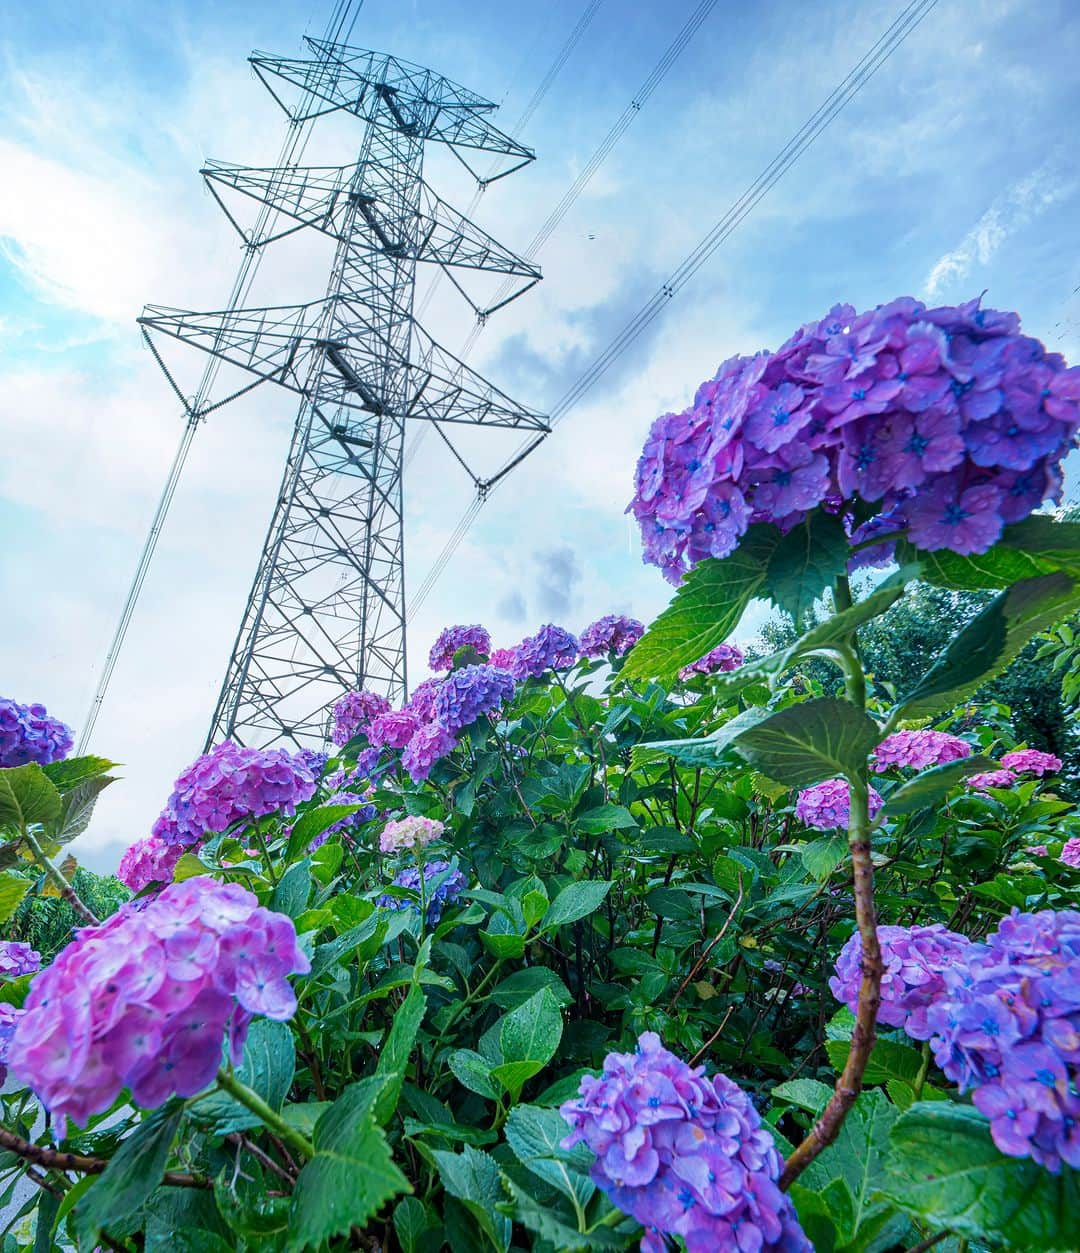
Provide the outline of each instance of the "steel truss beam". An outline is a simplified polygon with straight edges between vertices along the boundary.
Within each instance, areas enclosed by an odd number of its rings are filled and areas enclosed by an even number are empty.
[[[489,271],[536,282],[540,271],[482,232],[428,188],[422,179],[423,147],[428,140],[505,155],[521,165],[534,155],[485,119],[495,105],[430,71],[384,54],[308,40],[314,59],[298,61],[255,54],[255,70],[298,87],[332,111],[349,111],[366,123],[357,161],[343,167],[256,169],[213,163],[203,171],[209,185],[243,192],[291,217],[298,225],[328,233],[338,242],[325,297],[304,304],[196,313],[149,305],[139,320],[164,370],[157,343],[170,336],[302,397],[282,483],[206,744],[230,737],[246,744],[312,746],[325,741],[331,706],[346,691],[364,685],[398,700],[406,689],[402,459],[406,420],[432,421],[449,444],[446,428],[461,425],[548,432],[547,418],[515,402],[434,341],[413,319],[414,270],[420,261],[456,269]],[[243,237],[248,248],[261,247],[291,230],[263,239]]]

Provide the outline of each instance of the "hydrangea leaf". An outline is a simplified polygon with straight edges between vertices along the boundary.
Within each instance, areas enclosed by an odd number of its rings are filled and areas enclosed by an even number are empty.
[[[448,1064],[451,1071],[461,1084],[471,1091],[490,1100],[497,1100],[499,1093],[491,1079],[492,1064],[477,1052],[466,1049],[459,1049],[449,1055]]]
[[[291,862],[307,850],[314,839],[336,823],[357,813],[363,806],[359,805],[335,805],[331,804],[309,810],[298,818],[292,828],[286,851],[286,861]]]
[[[403,1192],[411,1192],[411,1185],[395,1164],[382,1132],[374,1121],[374,1110],[385,1081],[375,1076],[349,1086],[320,1118],[314,1129],[315,1156],[301,1169],[291,1203],[287,1249],[293,1253],[346,1233],[354,1226],[362,1228],[387,1200]]]
[[[59,791],[47,776],[41,766],[35,763],[0,770],[0,825],[21,828],[26,825],[52,823],[59,817],[62,806],[62,799]]]
[[[729,557],[704,560],[685,576],[670,606],[663,611],[630,652],[621,674],[625,679],[656,679],[673,682],[682,667],[695,661],[727,638],[738,624],[750,600],[762,593],[768,560],[780,539],[779,531],[771,527],[753,527]]]
[[[779,539],[767,561],[763,588],[777,607],[791,616],[797,625],[837,577],[845,571],[851,548],[842,521],[837,515],[815,511],[802,523],[794,527]]]
[[[106,758],[89,755],[49,763],[42,766],[43,771],[53,784],[62,792],[66,791],[88,779],[103,775],[119,764]]]
[[[945,708],[953,708],[1005,668],[1031,638],[1052,625],[1080,605],[1080,579],[1060,571],[1023,580],[1002,592],[955,637],[940,660],[898,704],[908,718],[928,717]]]
[[[436,1149],[430,1154],[434,1160],[444,1187],[449,1194],[459,1200],[497,1250],[508,1250],[511,1233],[511,1224],[495,1207],[503,1198],[499,1168],[494,1158],[482,1151],[466,1145],[460,1154]]]
[[[0,876],[0,923],[7,922],[11,917],[24,897],[31,887],[31,881],[21,876],[3,872]]]
[[[737,735],[734,740],[736,748],[754,767],[769,777],[789,786],[802,788],[825,779],[863,770],[868,755],[880,738],[878,726],[869,716],[848,701],[832,698],[818,698],[776,711]]]
[[[899,1117],[890,1135],[890,1150],[880,1193],[898,1208],[929,1223],[934,1230],[944,1228],[968,1238],[1023,1249],[1062,1251],[1080,1248],[1080,1172],[1066,1169],[1056,1176],[1029,1159],[1004,1156],[992,1142],[988,1120],[972,1107],[937,1101],[917,1103]]]
[[[305,859],[289,867],[275,887],[268,906],[272,911],[284,914],[295,920],[307,907],[311,889],[311,862]]]
[[[424,1205],[417,1198],[409,1196],[402,1199],[395,1207],[393,1215],[393,1222],[395,1233],[404,1253],[419,1253],[426,1248],[428,1242],[425,1238],[428,1233],[434,1233],[436,1226]],[[439,1247],[432,1241],[432,1247]],[[437,1243],[442,1244],[441,1237]]]
[[[800,846],[798,850],[807,871],[816,881],[821,882],[828,878],[848,854],[848,840],[844,834],[834,834],[819,838],[804,846]]]
[[[658,741],[636,745],[631,753],[632,765],[634,769],[671,757],[683,766],[713,768],[723,763],[724,756],[734,740],[748,728],[755,726],[770,716],[767,709],[754,707],[744,711],[726,723],[710,736],[691,739]]]
[[[253,1090],[276,1111],[280,1110],[293,1081],[295,1069],[295,1049],[291,1032],[285,1024],[259,1017],[251,1024],[241,1065],[237,1070],[237,1078]],[[240,1132],[260,1125],[259,1119],[227,1093],[215,1090],[199,1101],[192,1109],[193,1117],[218,1135]]]
[[[573,1225],[574,1216],[568,1206],[555,1206],[538,1202],[518,1183],[504,1175],[503,1181],[512,1198],[512,1203],[502,1203],[499,1208],[503,1212],[512,1215],[549,1247],[570,1253],[600,1249],[625,1249],[627,1245],[627,1233],[621,1235],[609,1227],[596,1226],[588,1232],[577,1231]],[[628,1232],[634,1230],[633,1220],[628,1219],[621,1225]]]
[[[587,916],[600,907],[612,886],[611,881],[593,880],[587,880],[569,884],[560,891],[546,911],[542,920],[541,929],[547,933],[559,926],[577,921]]]
[[[932,552],[914,552],[924,571],[923,578],[935,586],[958,591],[973,591],[1005,588],[1020,580],[1052,572],[1054,565],[1029,554],[1005,547],[999,544],[982,554],[964,555],[943,549]]]
[[[969,774],[996,769],[996,765],[991,759],[977,755],[950,762],[923,770],[889,794],[883,812],[888,816],[912,813],[925,808],[934,806]]]
[[[561,1148],[561,1142],[568,1133],[567,1124],[557,1110],[524,1105],[511,1110],[504,1129],[506,1141],[522,1165],[557,1189],[570,1201],[579,1217],[579,1225],[584,1225],[584,1210],[597,1190],[587,1173],[593,1157],[585,1145],[578,1144],[571,1149]]]
[[[74,1219],[81,1247],[92,1248],[98,1241],[102,1227],[111,1225],[133,1213],[148,1199],[161,1181],[183,1113],[183,1103],[174,1101],[149,1114],[124,1141],[92,1188],[84,1195],[75,1208]]]
[[[46,832],[52,842],[62,845],[70,842],[87,831],[99,795],[108,786],[116,781],[114,777],[97,775],[86,779],[72,786],[62,794],[61,810],[56,819],[47,825]]]
[[[517,971],[499,983],[492,992],[490,999],[503,1010],[511,1010],[522,1004],[542,988],[549,988],[559,1005],[568,1006],[573,998],[559,975],[549,967],[535,966]]]
[[[549,988],[544,987],[501,1019],[499,1034],[499,1044],[504,1061],[509,1063],[520,1062],[538,1063],[541,1067],[549,1062],[558,1048],[563,1032],[562,1014],[555,996]]]
[[[387,1079],[375,1106],[375,1122],[385,1126],[396,1109],[406,1071],[427,1006],[427,1000],[414,974],[414,981],[405,1000],[395,1012],[390,1030],[380,1052],[376,1073]]]

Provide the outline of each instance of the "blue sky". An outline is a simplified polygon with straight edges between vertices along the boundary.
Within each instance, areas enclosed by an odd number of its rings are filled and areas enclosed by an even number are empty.
[[[270,164],[282,140],[282,117],[245,62],[252,48],[299,56],[302,35],[322,33],[330,4],[110,2],[88,7],[55,1],[7,7],[0,42],[0,396],[0,591],[6,622],[0,645],[0,691],[80,724],[181,426],[177,407],[133,326],[144,302],[210,310],[224,304],[238,260],[237,239],[195,174],[204,158]],[[1080,117],[1080,9],[1070,0],[944,0],[637,344],[488,505],[411,628],[411,674],[420,678],[429,642],[446,621],[485,621],[504,644],[552,618],[576,630],[605,611],[653,616],[669,597],[662,579],[643,565],[623,511],[637,450],[654,415],[685,401],[730,353],[774,345],[839,299],[864,307],[903,293],[951,303],[987,289],[990,304],[1021,310],[1026,327],[1074,360],[1080,359],[1080,181],[1074,139]],[[765,2],[718,5],[540,254],[545,283],[491,320],[469,362],[530,407],[548,408],[754,178],[900,12],[900,0]],[[259,394],[219,412],[200,430],[92,747],[126,764],[77,851],[93,867],[113,867],[124,845],[145,833],[177,772],[199,748],[261,545],[288,440],[294,398]],[[485,192],[474,218],[511,248],[526,246],[691,12],[693,0],[605,1],[522,137],[538,151],[536,164]],[[585,6],[583,0],[366,0],[352,41],[431,66],[503,105],[497,121],[511,128]],[[408,468],[407,581],[416,588],[469,499],[469,484],[428,440]],[[322,294],[328,260],[324,241],[293,240],[264,264],[252,303],[292,303]],[[424,318],[431,334],[456,352],[471,327],[469,312],[443,283]],[[349,162],[360,128],[335,122],[319,130],[309,155],[321,163]],[[449,202],[465,207],[473,190],[447,159],[433,154],[425,173]],[[476,454],[497,465],[507,448],[496,438]],[[188,359],[185,380],[193,385],[202,361]]]

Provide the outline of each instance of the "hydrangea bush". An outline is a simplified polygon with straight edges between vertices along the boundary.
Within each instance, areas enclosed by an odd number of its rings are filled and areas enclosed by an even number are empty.
[[[1055,493],[1076,426],[1077,373],[1020,332],[1017,318],[972,305],[940,310],[902,299],[863,316],[841,307],[773,353],[727,363],[681,416],[662,418],[650,435],[635,484],[646,555],[680,583],[672,603],[650,627],[610,614],[579,631],[548,623],[512,647],[495,648],[483,626],[447,627],[431,651],[432,674],[402,696],[349,692],[328,715],[332,745],[216,746],[184,770],[153,829],[135,832],[119,872],[132,898],[99,918],[65,847],[84,830],[113,763],[50,748],[0,767],[0,904],[10,932],[0,951],[1,1180],[35,1190],[3,1253],[60,1250],[456,1251],[659,1250],[1074,1250],[1080,1246],[1077,1067],[1080,1062],[1080,825],[1047,745],[974,696],[1034,639],[1080,610],[1080,526],[1032,511]],[[859,636],[922,582],[941,588],[986,589],[989,603],[904,691],[891,690],[863,667]],[[782,650],[766,653],[739,634],[747,606],[764,599],[787,617],[793,632]],[[46,946],[31,928],[43,907],[66,928]]]

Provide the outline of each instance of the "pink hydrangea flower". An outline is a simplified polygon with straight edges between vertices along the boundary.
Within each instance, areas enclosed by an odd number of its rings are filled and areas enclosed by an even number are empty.
[[[36,973],[41,967],[41,954],[26,943],[13,941],[0,941],[0,975],[11,980],[26,974]]]
[[[892,767],[920,770],[968,757],[972,751],[970,744],[957,736],[930,729],[896,731],[884,739],[876,748],[874,754],[874,770],[880,773]]]
[[[644,624],[637,620],[623,615],[606,615],[587,626],[582,632],[579,639],[582,656],[592,658],[601,657],[613,653],[617,656],[623,656],[641,638],[645,630]]]
[[[1059,856],[1061,862],[1073,868],[1080,868],[1080,837],[1073,837],[1066,841]],[[1043,855],[1046,855],[1045,845],[1043,847]]]
[[[491,651],[491,638],[487,630],[480,624],[451,626],[443,629],[431,650],[429,656],[429,665],[432,670],[437,672],[451,669],[455,653],[461,648],[470,647],[483,657],[487,657]]]
[[[347,692],[334,706],[334,720],[331,739],[335,745],[342,746],[357,734],[364,733],[372,720],[392,709],[389,700],[383,695],[365,690]]]
[[[1021,749],[1004,754],[1001,760],[1001,766],[1018,774],[1029,773],[1041,777],[1047,774],[1060,771],[1063,761],[1054,754],[1033,749]]]
[[[489,659],[489,664],[496,668],[513,673],[517,662],[517,647],[507,647],[494,650]]]
[[[172,882],[174,870],[185,850],[184,844],[168,842],[153,834],[132,844],[122,856],[116,877],[132,891],[137,893],[152,883],[165,884]]]
[[[427,778],[435,762],[448,755],[457,744],[457,738],[437,720],[422,726],[412,737],[402,753],[402,765],[414,782],[421,782]]]
[[[398,711],[389,711],[379,715],[370,722],[367,729],[367,738],[373,747],[382,747],[403,748],[417,731],[422,723],[414,711],[406,707]]]
[[[440,821],[418,816],[408,816],[402,819],[388,821],[380,836],[380,849],[385,853],[395,853],[408,849],[427,846],[441,837],[445,829],[444,824]]]
[[[983,772],[970,775],[964,781],[967,788],[978,791],[985,791],[989,788],[1011,788],[1018,778],[1011,770],[1002,769],[1000,770]]]
[[[257,898],[240,885],[200,876],[167,887],[150,902],[131,902],[99,926],[83,928],[32,985],[9,1048],[9,1065],[18,1079],[32,1088],[58,1122],[61,1136],[67,1117],[84,1126],[89,1117],[108,1108],[125,1087],[136,1104],[149,1109],[160,1105],[174,1094],[189,1098],[211,1084],[220,1064],[223,1038],[227,1032],[233,1064],[240,1064],[249,1023],[256,1013],[283,1022],[294,1014],[297,1000],[286,976],[309,971],[310,963],[298,945],[292,919],[259,906]]]
[[[836,778],[813,785],[799,793],[796,804],[796,816],[807,826],[822,830],[847,829],[850,816],[850,788],[846,779]],[[872,820],[882,808],[884,800],[872,786],[869,790],[869,813]]]

